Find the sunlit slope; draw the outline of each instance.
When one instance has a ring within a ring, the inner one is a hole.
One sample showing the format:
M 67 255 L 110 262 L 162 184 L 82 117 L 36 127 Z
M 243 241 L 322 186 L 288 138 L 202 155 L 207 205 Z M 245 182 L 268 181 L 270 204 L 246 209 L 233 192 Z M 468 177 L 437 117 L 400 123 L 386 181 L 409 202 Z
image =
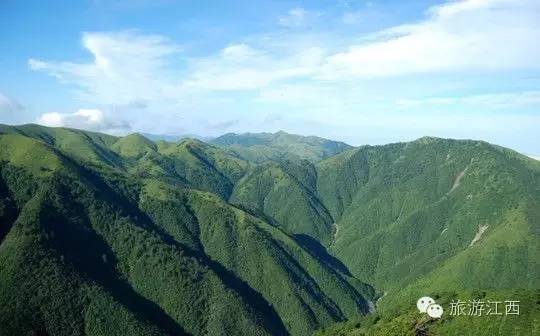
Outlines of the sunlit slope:
M 414 335 L 420 333 L 431 335 L 530 335 L 540 331 L 540 305 L 540 168 L 538 162 L 508 150 L 482 142 L 424 138 L 411 143 L 362 148 L 344 153 L 319 164 L 319 194 L 337 221 L 337 234 L 331 249 L 355 274 L 365 276 L 381 293 L 376 317 L 355 320 L 328 328 L 320 335 L 388 335 L 395 334 Z M 424 294 L 434 297 L 448 310 L 451 299 L 512 300 L 521 301 L 521 315 L 505 317 L 453 317 L 447 312 L 441 321 L 430 320 L 417 313 L 414 302 Z
M 285 161 L 262 164 L 251 171 L 235 185 L 231 198 L 231 202 L 254 208 L 273 218 L 281 227 L 294 234 L 306 234 L 327 244 L 332 238 L 332 224 L 333 220 L 328 211 L 319 199 L 317 194 L 316 185 L 317 175 L 314 167 L 309 161 Z
M 373 290 L 352 277 L 347 270 L 324 258 L 321 251 L 302 247 L 289 235 L 265 221 L 227 203 L 223 194 L 203 192 L 204 188 L 173 172 L 168 165 L 157 162 L 155 171 L 140 172 L 136 166 L 151 156 L 205 168 L 201 174 L 211 171 L 228 181 L 235 181 L 247 166 L 244 161 L 232 158 L 212 146 L 189 142 L 154 146 L 137 135 L 116 139 L 103 148 L 117 154 L 119 164 L 89 164 L 84 157 L 71 157 L 69 147 L 60 149 L 36 136 L 26 137 L 17 132 L 0 135 L 0 213 L 1 219 L 0 270 L 0 329 L 8 335 L 28 332 L 67 335 L 137 334 L 250 335 L 308 334 L 318 328 L 368 312 Z
M 174 145 L 165 147 L 160 147 L 159 154 L 165 158 L 166 162 L 170 164 L 169 169 L 189 182 L 194 187 L 201 190 L 214 192 L 224 198 L 228 198 L 232 191 L 235 182 L 243 176 L 249 166 L 248 163 L 232 155 L 226 151 L 197 140 L 188 139 Z
M 12 126 L 0 125 L 0 134 L 18 134 L 41 141 L 67 153 L 71 157 L 77 160 L 84 160 L 87 164 L 96 166 L 105 165 L 117 167 L 121 167 L 121 160 L 118 155 L 108 148 L 118 139 L 112 136 L 98 133 L 66 128 L 50 128 L 32 124 L 19 126 Z
M 456 279 L 446 272 L 447 284 L 484 287 L 538 287 L 538 265 L 535 258 L 535 245 L 539 240 L 540 172 L 537 162 L 513 152 L 482 142 L 424 138 L 411 143 L 374 147 L 366 147 L 336 156 L 319 165 L 319 194 L 336 219 L 337 234 L 330 248 L 355 274 L 364 276 L 382 290 L 410 283 L 436 269 L 453 262 Z
M 131 333 L 144 335 L 151 333 L 217 335 L 227 332 L 250 335 L 254 333 L 260 334 L 287 333 L 275 315 L 263 313 L 254 308 L 248 293 L 231 285 L 223 275 L 223 271 L 205 257 L 180 244 L 171 241 L 129 201 L 109 187 L 97 176 L 77 165 L 49 168 L 48 161 L 41 163 L 39 158 L 35 158 L 35 164 L 44 166 L 47 170 L 31 171 L 20 165 L 20 161 L 5 160 L 5 154 L 19 149 L 2 146 L 2 159 L 3 199 L 8 199 L 14 205 L 16 216 L 10 215 L 10 227 L 0 246 L 1 330 L 9 335 L 32 332 L 60 335 L 95 334 L 123 334 L 129 329 Z M 61 161 L 65 159 L 50 150 L 47 155 Z
M 352 147 L 344 143 L 325 139 L 313 136 L 306 137 L 287 133 L 282 131 L 275 133 L 249 133 L 239 134 L 229 133 L 212 140 L 211 143 L 232 150 L 241 157 L 249 161 L 257 163 L 280 160 L 294 160 L 305 159 L 313 162 L 317 162 L 350 148 Z
M 38 140 L 60 151 L 74 160 L 86 166 L 101 170 L 113 171 L 123 174 L 128 173 L 137 177 L 166 178 L 176 183 L 180 183 L 195 188 L 216 193 L 223 197 L 228 198 L 233 189 L 233 185 L 245 172 L 249 165 L 226 150 L 209 145 L 197 140 L 189 139 L 183 140 L 177 143 L 153 142 L 141 135 L 136 133 L 122 137 L 115 137 L 97 133 L 65 128 L 52 128 L 35 125 L 11 126 L 0 125 L 0 134 L 18 134 Z

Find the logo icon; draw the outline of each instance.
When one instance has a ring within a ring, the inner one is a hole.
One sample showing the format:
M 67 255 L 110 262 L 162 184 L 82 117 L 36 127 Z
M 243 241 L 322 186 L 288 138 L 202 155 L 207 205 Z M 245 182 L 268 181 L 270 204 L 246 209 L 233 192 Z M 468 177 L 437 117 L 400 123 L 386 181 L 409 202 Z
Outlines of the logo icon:
M 428 297 L 421 297 L 417 302 L 417 307 L 420 313 L 426 313 L 427 311 L 428 306 L 435 303 L 435 302 L 432 298 Z
M 417 307 L 420 313 L 427 313 L 429 317 L 436 318 L 440 318 L 444 312 L 442 307 L 440 305 L 436 304 L 435 300 L 430 297 L 424 296 L 426 297 L 421 297 L 417 302 Z
M 441 317 L 443 313 L 443 309 L 440 305 L 436 304 L 430 304 L 427 309 L 427 313 L 430 317 L 435 318 L 441 318 Z

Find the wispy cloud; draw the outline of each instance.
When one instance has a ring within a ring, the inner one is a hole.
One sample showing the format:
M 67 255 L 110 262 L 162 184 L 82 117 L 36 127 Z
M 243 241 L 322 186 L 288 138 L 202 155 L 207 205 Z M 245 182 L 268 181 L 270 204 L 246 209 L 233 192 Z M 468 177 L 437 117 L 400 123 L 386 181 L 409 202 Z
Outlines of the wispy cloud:
M 343 24 L 344 12 L 333 18 L 338 27 L 320 32 L 315 24 L 309 29 L 292 29 L 310 24 L 318 17 L 319 13 L 297 8 L 279 18 L 274 30 L 230 39 L 212 49 L 190 53 L 165 36 L 145 34 L 137 31 L 84 33 L 81 44 L 93 58 L 89 62 L 29 60 L 29 68 L 51 75 L 76 88 L 85 106 L 123 106 L 115 110 L 102 108 L 129 120 L 132 127 L 150 130 L 161 128 L 168 132 L 174 127 L 192 127 L 194 120 L 213 120 L 213 124 L 201 122 L 207 130 L 222 129 L 247 129 L 259 125 L 261 130 L 273 123 L 264 117 L 280 111 L 279 125 L 316 125 L 321 129 L 332 126 L 336 130 L 351 128 L 351 134 L 359 133 L 357 129 L 371 122 L 375 133 L 384 128 L 406 133 L 410 129 L 420 136 L 426 130 L 438 130 L 440 123 L 445 123 L 442 134 L 451 136 L 450 130 L 462 131 L 460 119 L 480 124 L 468 127 L 472 134 L 486 125 L 498 130 L 512 120 L 513 107 L 538 106 L 540 97 L 533 84 L 500 87 L 485 84 L 492 79 L 504 81 L 508 73 L 517 70 L 537 75 L 540 68 L 540 3 L 535 0 L 462 0 L 449 2 L 427 9 L 423 19 L 364 35 L 354 33 L 349 25 Z M 61 120 L 62 125 L 87 125 L 96 129 L 110 126 L 92 126 L 80 116 L 54 114 L 47 117 L 49 122 Z M 467 76 L 475 76 L 481 80 L 464 79 L 465 87 L 449 88 L 444 76 L 456 82 Z M 489 113 L 494 107 L 506 110 L 505 115 L 490 120 Z M 429 117 L 429 112 L 438 111 L 441 106 L 455 106 L 454 110 Z M 453 113 L 458 107 L 474 107 L 456 117 Z M 538 121 L 524 113 L 519 121 Z M 471 110 L 478 115 L 466 119 Z M 417 110 L 423 110 L 425 114 L 418 118 Z M 526 132 L 533 133 L 529 124 Z M 237 125 L 229 122 L 238 119 Z
M 318 48 L 309 48 L 301 52 L 290 55 L 278 55 L 268 50 L 254 48 L 246 44 L 235 44 L 222 49 L 215 55 L 204 58 L 195 59 L 190 62 L 190 73 L 182 85 L 186 88 L 204 90 L 231 91 L 260 89 L 276 82 L 288 79 L 302 77 L 308 77 L 314 73 L 316 64 L 320 62 L 323 56 L 323 51 Z
M 41 71 L 51 74 L 63 82 L 76 85 L 80 90 L 80 98 L 94 102 L 110 104 L 129 104 L 134 101 L 151 100 L 164 95 L 174 87 L 169 78 L 170 68 L 168 63 L 169 57 L 180 52 L 181 48 L 162 36 L 140 34 L 132 31 L 130 32 L 114 32 L 84 33 L 82 37 L 82 44 L 93 56 L 92 62 L 88 63 L 60 62 L 52 62 L 35 59 L 30 59 L 28 63 L 32 70 Z
M 433 7 L 428 10 L 426 19 L 416 23 L 394 27 L 373 34 L 362 43 L 354 42 L 354 36 L 345 37 L 339 36 L 340 44 L 315 39 L 299 48 L 283 48 L 289 38 L 292 45 L 302 39 L 302 35 L 273 35 L 279 42 L 260 43 L 256 44 L 247 42 L 233 43 L 212 54 L 200 57 L 192 57 L 182 54 L 179 46 L 163 36 L 142 34 L 135 32 L 83 33 L 82 44 L 94 57 L 90 63 L 52 62 L 35 59 L 29 59 L 30 68 L 48 73 L 79 88 L 82 99 L 108 104 L 126 104 L 141 100 L 178 99 L 186 94 L 204 91 L 240 91 L 261 89 L 286 80 L 299 80 L 316 83 L 322 81 L 336 84 L 377 77 L 388 77 L 414 74 L 439 73 L 447 71 L 496 71 L 512 69 L 540 69 L 540 45 L 533 42 L 540 40 L 540 4 L 531 0 L 463 0 Z M 296 7 L 282 21 L 292 25 L 304 20 L 308 12 Z M 308 35 L 303 40 L 310 41 Z
M 297 7 L 288 11 L 288 14 L 284 15 L 278 17 L 278 25 L 291 28 L 292 27 L 299 27 L 304 25 L 312 21 L 318 17 L 321 16 L 321 12 L 309 11 L 301 7 Z
M 24 122 L 27 116 L 28 110 L 26 106 L 24 106 L 14 98 L 0 92 L 0 123 L 17 123 Z
M 340 78 L 389 76 L 462 70 L 493 70 L 527 68 L 540 68 L 540 44 L 530 42 L 540 40 L 540 2 L 533 0 L 463 0 L 429 8 L 427 19 L 420 22 L 391 28 L 375 34 L 376 40 L 361 44 L 350 45 L 347 51 L 336 53 L 327 59 L 321 71 L 320 79 L 335 80 Z

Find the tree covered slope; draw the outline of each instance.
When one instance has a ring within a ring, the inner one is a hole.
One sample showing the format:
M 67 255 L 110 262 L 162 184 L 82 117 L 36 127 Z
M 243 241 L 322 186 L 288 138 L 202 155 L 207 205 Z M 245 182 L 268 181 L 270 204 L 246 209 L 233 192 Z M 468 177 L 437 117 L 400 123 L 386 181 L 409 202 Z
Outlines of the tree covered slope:
M 29 125 L 0 127 L 0 335 L 26 334 L 75 335 L 82 334 L 189 335 L 308 335 L 317 329 L 321 335 L 443 335 L 460 333 L 465 328 L 470 335 L 528 335 L 540 326 L 540 163 L 510 150 L 479 141 L 422 138 L 412 142 L 354 148 L 319 138 L 294 136 L 285 133 L 224 135 L 210 144 L 188 138 L 177 142 L 151 141 L 139 134 L 117 137 L 77 130 Z M 495 321 L 445 316 L 440 321 L 429 320 L 417 313 L 414 304 L 419 296 L 431 295 L 447 306 L 452 299 L 514 299 L 522 301 L 523 316 Z
M 483 142 L 424 138 L 414 142 L 377 147 L 366 147 L 329 159 L 319 165 L 319 194 L 336 220 L 338 231 L 330 249 L 357 274 L 361 274 L 380 288 L 397 288 L 423 277 L 436 268 L 445 275 L 435 283 L 447 285 L 490 288 L 508 287 L 539 288 L 537 243 L 540 230 L 540 171 L 538 162 L 515 153 Z M 452 267 L 461 281 L 454 280 L 444 267 Z M 336 174 L 347 180 L 342 183 L 334 178 Z M 353 165 L 356 175 L 347 174 Z
M 231 197 L 231 202 L 241 204 L 247 207 L 254 207 L 271 217 L 282 227 L 292 233 L 307 235 L 324 243 L 328 243 L 332 238 L 332 217 L 317 195 L 317 173 L 313 164 L 306 160 L 294 161 L 287 160 L 262 164 L 253 169 L 236 184 Z
M 508 150 L 482 142 L 423 138 L 414 142 L 376 147 L 364 147 L 340 154 L 319 164 L 319 192 L 325 204 L 336 220 L 337 232 L 330 250 L 348 266 L 352 272 L 375 286 L 383 295 L 377 303 L 378 320 L 365 320 L 328 329 L 327 334 L 360 335 L 414 334 L 420 331 L 431 335 L 529 335 L 540 331 L 540 307 L 538 302 L 540 291 L 540 166 L 538 162 Z M 436 323 L 429 321 L 416 312 L 414 302 L 423 295 L 436 296 L 448 309 L 451 299 L 521 300 L 522 316 L 496 320 L 483 318 L 453 318 L 448 315 Z
M 373 285 L 383 297 L 378 301 L 378 312 L 389 317 L 412 308 L 411 302 L 428 292 L 447 299 L 476 290 L 483 290 L 495 297 L 502 292 L 520 290 L 516 295 L 524 297 L 532 311 L 538 311 L 534 293 L 540 288 L 540 226 L 540 166 L 538 162 L 509 150 L 483 142 L 450 140 L 426 137 L 413 142 L 378 146 L 366 146 L 345 151 L 313 165 L 295 160 L 276 160 L 253 169 L 236 184 L 231 200 L 257 208 L 291 233 L 308 235 L 320 241 L 359 278 Z M 528 322 L 538 320 L 538 314 Z
M 300 244 L 290 235 L 266 221 L 228 203 L 227 195 L 249 164 L 219 149 L 199 142 L 185 141 L 177 144 L 153 143 L 138 135 L 119 138 L 66 129 L 51 129 L 31 125 L 20 127 L 2 127 L 0 138 L 0 334 L 97 335 L 180 335 L 184 334 L 197 335 L 304 335 L 324 326 L 367 313 L 374 289 L 357 280 L 345 270 L 322 258 L 320 252 Z M 73 148 L 65 137 L 73 138 Z

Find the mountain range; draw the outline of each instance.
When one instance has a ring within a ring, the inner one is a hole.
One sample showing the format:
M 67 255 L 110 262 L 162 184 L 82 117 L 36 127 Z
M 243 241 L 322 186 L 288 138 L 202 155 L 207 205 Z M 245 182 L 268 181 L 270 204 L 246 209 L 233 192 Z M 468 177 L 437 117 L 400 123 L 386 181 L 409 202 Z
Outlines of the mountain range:
M 138 133 L 120 137 L 73 129 L 29 125 L 0 127 L 0 335 L 312 335 L 388 335 L 413 334 L 529 335 L 540 330 L 540 162 L 510 150 L 484 142 L 426 137 L 408 143 L 355 147 L 322 138 L 279 133 L 227 134 L 211 140 L 183 139 L 176 141 L 152 140 Z M 415 310 L 416 298 L 428 294 L 445 304 L 456 298 L 515 299 L 521 302 L 522 315 L 496 320 L 446 316 L 439 320 L 424 320 Z

